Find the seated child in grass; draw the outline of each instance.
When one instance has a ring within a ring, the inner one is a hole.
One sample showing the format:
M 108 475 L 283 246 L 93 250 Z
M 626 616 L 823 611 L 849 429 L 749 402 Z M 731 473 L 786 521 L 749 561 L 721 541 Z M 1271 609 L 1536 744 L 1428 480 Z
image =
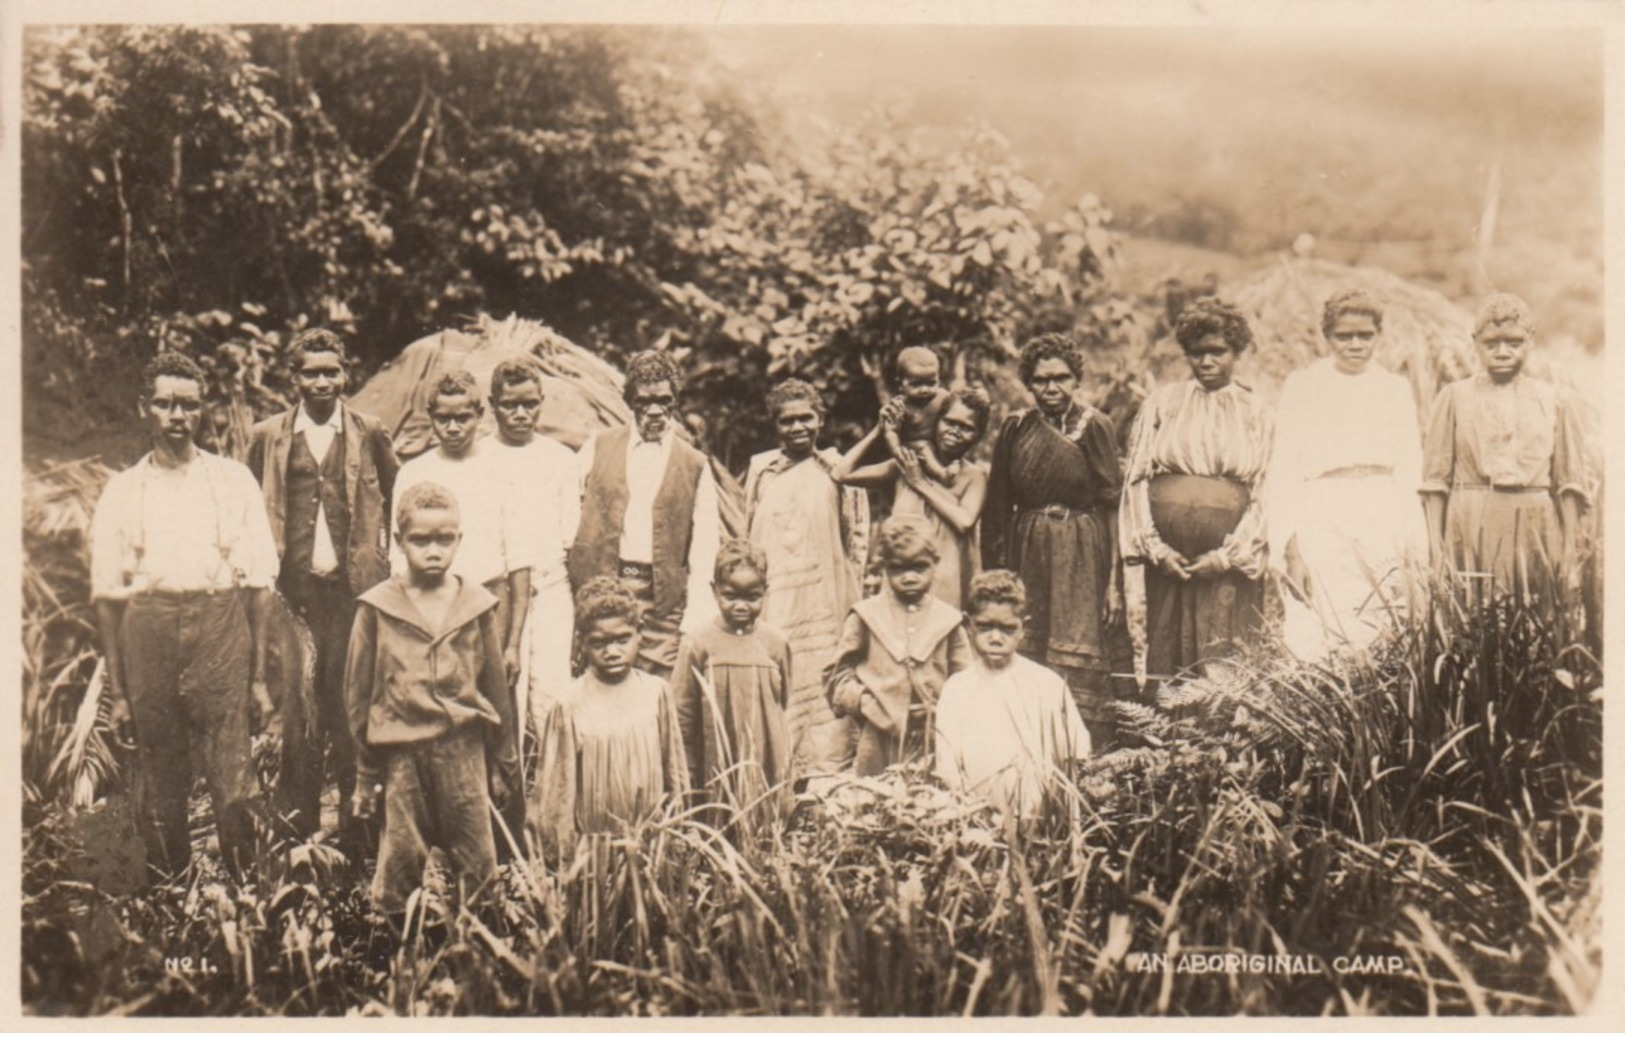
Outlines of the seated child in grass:
M 969 668 L 950 677 L 943 687 L 936 715 L 935 773 L 950 787 L 981 794 L 1006 813 L 1028 818 L 1038 811 L 1050 780 L 1067 761 L 1089 756 L 1091 739 L 1065 681 L 1055 672 L 1015 653 L 1024 633 L 1025 588 L 1018 576 L 1006 570 L 991 570 L 973 579 L 967 605 L 967 624 L 976 659 Z
M 759 620 L 769 585 L 765 553 L 745 539 L 724 542 L 717 557 L 713 587 L 720 615 L 685 641 L 673 674 L 673 693 L 693 787 L 701 799 L 746 812 L 761 823 L 786 816 L 793 804 L 791 764 L 792 748 L 785 712 L 791 677 L 791 650 L 782 632 Z M 710 821 L 720 826 L 731 822 L 730 810 L 718 810 Z
M 839 660 L 828 675 L 827 688 L 835 714 L 857 718 L 859 727 L 855 772 L 862 777 L 877 774 L 890 765 L 928 755 L 938 694 L 946 678 L 968 666 L 970 651 L 958 610 L 930 593 L 938 552 L 923 521 L 915 517 L 892 516 L 881 525 L 876 542 L 877 560 L 885 578 L 881 594 L 861 600 L 849 613 L 841 636 Z
M 349 646 L 345 682 L 348 719 L 357 750 L 358 780 L 354 806 L 357 818 L 373 818 L 382 795 L 384 818 L 372 895 L 376 906 L 394 918 L 404 913 L 409 896 L 421 885 L 427 856 L 434 846 L 443 850 L 467 895 L 479 893 L 497 874 L 490 802 L 500 807 L 522 794 L 514 700 L 504 670 L 496 597 L 478 584 L 449 573 L 461 539 L 459 505 L 449 489 L 432 482 L 419 482 L 401 494 L 395 520 L 407 571 L 374 586 L 360 597 Z
M 635 668 L 641 634 L 642 606 L 632 590 L 614 576 L 589 579 L 575 598 L 576 635 L 587 666 L 570 692 L 550 704 L 540 737 L 541 758 L 535 785 L 535 822 L 544 847 L 553 859 L 572 853 L 579 835 L 614 832 L 654 812 L 666 797 L 687 795 L 688 771 L 681 734 L 665 681 Z

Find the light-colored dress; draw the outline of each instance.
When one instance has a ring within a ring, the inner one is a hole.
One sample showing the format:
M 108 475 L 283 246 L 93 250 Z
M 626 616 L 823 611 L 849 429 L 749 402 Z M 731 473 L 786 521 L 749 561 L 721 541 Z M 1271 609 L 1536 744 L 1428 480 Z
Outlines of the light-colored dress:
M 1589 501 L 1581 424 L 1574 408 L 1551 383 L 1520 374 L 1506 385 L 1497 385 L 1485 374 L 1448 384 L 1435 401 L 1424 446 L 1423 494 L 1446 494 L 1445 546 L 1450 566 L 1482 588 L 1517 593 L 1549 593 L 1561 546 L 1555 500 L 1565 493 Z
M 869 520 L 866 494 L 860 489 L 838 487 L 828 472 L 839 457 L 829 449 L 794 464 L 776 449 L 753 457 L 746 484 L 749 540 L 765 553 L 768 565 L 768 590 L 761 619 L 784 634 L 792 650 L 792 673 L 786 711 L 796 759 L 804 774 L 830 773 L 844 768 L 852 759 L 854 732 L 851 722 L 833 715 L 824 693 L 823 673 L 835 661 L 845 615 L 858 598 Z
M 1338 643 L 1363 648 L 1395 617 L 1403 596 L 1395 592 L 1395 583 L 1409 565 L 1421 558 L 1426 546 L 1422 509 L 1415 496 L 1421 482 L 1422 452 L 1415 405 L 1408 381 L 1372 363 L 1360 374 L 1342 373 L 1331 358 L 1323 358 L 1287 377 L 1278 405 L 1275 444 L 1269 477 L 1269 538 L 1275 563 L 1283 567 L 1287 545 L 1294 540 L 1311 578 L 1313 616 L 1295 640 L 1289 614 L 1288 639 L 1301 654 L 1313 655 Z
M 1263 578 L 1269 556 L 1263 487 L 1274 435 L 1271 410 L 1250 390 L 1234 383 L 1210 392 L 1193 380 L 1158 386 L 1143 404 L 1132 433 L 1120 515 L 1122 550 L 1126 563 L 1144 564 L 1147 599 L 1147 675 L 1154 679 L 1174 676 L 1205 661 L 1234 653 L 1241 643 L 1256 635 L 1262 624 Z M 1211 532 L 1160 528 L 1153 516 L 1153 483 L 1168 475 L 1170 511 L 1180 511 L 1179 496 L 1188 496 L 1188 516 L 1220 509 L 1211 500 L 1226 493 L 1241 502 L 1223 523 L 1228 529 L 1214 546 L 1230 567 L 1218 577 L 1182 581 L 1166 574 L 1153 563 L 1170 545 L 1165 539 Z
M 542 754 L 534 790 L 535 809 L 530 812 L 544 845 L 554 854 L 571 852 L 579 835 L 616 832 L 654 812 L 666 797 L 687 795 L 688 769 L 676 715 L 663 680 L 634 668 L 620 684 L 606 684 L 596 679 L 590 669 L 579 678 L 571 694 L 553 703 L 546 717 L 541 738 Z
M 792 748 L 784 711 L 793 669 L 792 654 L 784 635 L 760 621 L 750 633 L 736 633 L 719 618 L 686 639 L 672 678 L 672 696 L 683 736 L 692 787 L 704 800 L 746 808 L 761 822 L 788 815 L 793 803 Z M 732 818 L 726 810 L 712 817 L 713 824 L 727 824 Z
M 1056 770 L 1070 760 L 1087 758 L 1091 750 L 1090 738 L 1065 681 L 1055 672 L 1018 654 L 1004 670 L 991 670 L 980 662 L 948 678 L 941 692 L 936 713 L 935 772 L 948 786 L 984 796 L 1003 811 L 1029 817 L 1037 811 Z

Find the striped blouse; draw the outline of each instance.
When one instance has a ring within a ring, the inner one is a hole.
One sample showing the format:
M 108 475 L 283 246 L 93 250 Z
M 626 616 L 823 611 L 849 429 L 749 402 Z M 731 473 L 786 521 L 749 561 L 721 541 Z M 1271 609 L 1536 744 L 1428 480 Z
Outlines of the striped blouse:
M 1268 544 L 1263 487 L 1273 440 L 1273 420 L 1269 406 L 1251 390 L 1233 383 L 1210 393 L 1192 379 L 1156 387 L 1143 404 L 1131 434 L 1124 491 L 1120 512 L 1122 554 L 1129 563 L 1151 562 L 1166 549 L 1151 519 L 1148 480 L 1161 473 L 1228 478 L 1247 486 L 1251 500 L 1237 526 L 1219 549 L 1230 567 L 1253 579 L 1261 578 L 1267 566 Z

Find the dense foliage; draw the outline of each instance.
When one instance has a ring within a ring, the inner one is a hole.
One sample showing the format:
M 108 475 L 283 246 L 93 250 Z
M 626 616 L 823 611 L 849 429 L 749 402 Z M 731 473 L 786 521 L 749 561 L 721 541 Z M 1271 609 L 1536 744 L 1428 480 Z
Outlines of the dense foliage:
M 28 41 L 24 136 L 25 300 L 31 431 L 67 438 L 128 407 L 102 373 L 171 346 L 211 359 L 224 424 L 277 404 L 277 346 L 291 330 L 314 321 L 352 330 L 365 366 L 386 360 L 415 338 L 482 312 L 535 318 L 610 359 L 649 346 L 674 349 L 695 375 L 690 405 L 716 428 L 712 448 L 736 470 L 769 440 L 758 402 L 770 378 L 795 371 L 824 387 L 848 425 L 873 412 L 886 356 L 901 344 L 948 343 L 972 360 L 1007 354 L 1024 322 L 1045 317 L 1106 330 L 1101 284 L 1116 247 L 1103 205 L 1089 197 L 1046 225 L 1035 216 L 1042 198 L 996 133 L 969 126 L 960 139 L 927 141 L 905 133 L 883 115 L 792 147 L 749 99 L 715 75 L 691 33 L 575 28 L 322 26 L 313 28 L 103 27 L 32 33 Z

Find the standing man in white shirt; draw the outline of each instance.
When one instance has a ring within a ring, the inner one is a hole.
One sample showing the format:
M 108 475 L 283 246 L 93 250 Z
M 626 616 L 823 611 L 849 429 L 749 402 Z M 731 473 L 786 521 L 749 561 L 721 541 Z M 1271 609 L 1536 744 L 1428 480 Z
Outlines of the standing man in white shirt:
M 603 431 L 585 444 L 578 456 L 583 483 L 580 527 L 569 557 L 570 578 L 577 588 L 595 576 L 619 576 L 645 604 L 647 613 L 639 655 L 640 669 L 668 678 L 676 661 L 680 632 L 693 629 L 715 611 L 708 588 L 721 538 L 717 488 L 704 455 L 676 436 L 676 403 L 681 384 L 676 365 L 665 353 L 646 351 L 634 355 L 627 364 L 623 396 L 633 412 L 633 426 Z
M 528 587 L 515 589 L 513 608 L 523 636 L 518 655 L 517 711 L 522 723 L 528 712 L 539 735 L 546 707 L 571 685 L 571 647 L 573 606 L 566 562 L 568 549 L 575 538 L 580 516 L 580 484 L 575 451 L 535 430 L 545 397 L 542 371 L 528 356 L 501 361 L 490 374 L 490 400 L 498 431 L 492 450 L 506 471 L 505 498 L 513 513 L 508 524 L 507 564 L 524 571 Z
M 355 784 L 355 752 L 344 711 L 344 670 L 357 597 L 388 576 L 388 505 L 399 467 L 388 431 L 376 420 L 344 405 L 346 345 L 340 336 L 326 329 L 312 329 L 295 336 L 289 346 L 294 385 L 301 403 L 254 426 L 246 462 L 261 486 L 281 564 L 277 585 L 289 607 L 306 622 L 315 648 L 312 708 L 294 696 L 284 703 L 282 768 L 275 799 L 277 809 L 298 837 L 308 838 L 320 827 L 320 803 L 329 752 L 340 795 L 338 843 L 353 862 L 367 849 L 351 809 Z
M 136 465 L 112 477 L 97 504 L 90 531 L 92 594 L 111 693 L 126 699 L 134 729 L 139 780 L 136 807 L 150 868 L 170 877 L 187 868 L 192 854 L 187 805 L 196 766 L 208 783 L 222 856 L 228 868 L 240 875 L 253 863 L 254 833 L 250 809 L 259 792 L 250 754 L 249 715 L 251 684 L 262 680 L 264 659 L 263 618 L 279 563 L 259 486 L 243 464 L 199 450 L 192 441 L 203 412 L 203 372 L 184 354 L 164 351 L 145 367 L 140 407 L 153 447 Z

